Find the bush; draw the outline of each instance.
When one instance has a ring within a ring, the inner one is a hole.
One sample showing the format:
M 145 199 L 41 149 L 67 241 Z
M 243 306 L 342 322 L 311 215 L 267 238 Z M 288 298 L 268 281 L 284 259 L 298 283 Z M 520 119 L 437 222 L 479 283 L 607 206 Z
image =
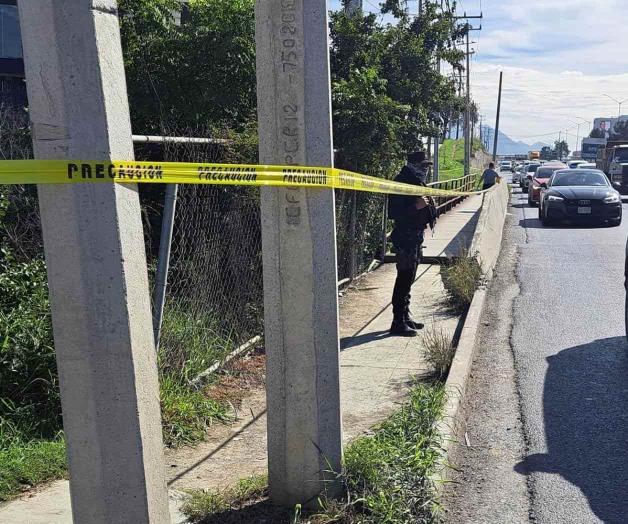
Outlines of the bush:
M 439 379 L 444 378 L 448 373 L 456 351 L 451 335 L 446 332 L 441 328 L 433 326 L 422 333 L 422 344 L 424 351 L 424 357 L 426 361 L 432 368 Z
M 455 260 L 453 264 L 449 266 L 443 266 L 441 272 L 449 303 L 456 311 L 462 312 L 466 310 L 471 303 L 474 295 L 482 280 L 483 274 L 481 266 L 477 258 L 464 256 Z
M 29 262 L 16 262 L 5 249 L 0 260 L 0 444 L 16 439 L 25 440 L 54 437 L 62 428 L 59 390 L 54 351 L 45 265 L 42 259 L 35 259 Z

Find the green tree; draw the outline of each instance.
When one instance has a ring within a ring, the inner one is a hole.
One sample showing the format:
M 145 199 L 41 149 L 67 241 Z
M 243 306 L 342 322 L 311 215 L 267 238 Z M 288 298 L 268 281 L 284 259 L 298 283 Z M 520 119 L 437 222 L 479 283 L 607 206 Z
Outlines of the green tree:
M 459 30 L 450 14 L 437 12 L 434 5 L 428 5 L 422 19 L 411 20 L 394 5 L 384 5 L 383 10 L 399 17 L 395 25 L 381 25 L 374 14 L 348 14 L 341 12 L 331 14 L 331 58 L 335 144 L 340 165 L 379 176 L 391 176 L 402 160 L 404 152 L 422 147 L 420 136 L 434 136 L 438 130 L 433 115 L 440 114 L 447 119 L 463 110 L 464 102 L 456 96 L 455 83 L 434 68 L 434 58 L 438 57 L 459 68 L 462 55 L 454 49 L 453 42 L 459 35 Z
M 187 20 L 181 26 L 176 26 L 172 12 L 181 6 L 176 0 L 120 0 L 121 27 L 133 126 L 136 131 L 144 133 L 163 131 L 164 127 L 171 128 L 201 127 L 240 130 L 247 128 L 254 117 L 256 98 L 254 26 L 254 0 L 190 0 Z
M 562 159 L 569 155 L 570 151 L 568 144 L 564 139 L 560 141 L 556 140 L 554 146 L 554 151 L 557 159 Z

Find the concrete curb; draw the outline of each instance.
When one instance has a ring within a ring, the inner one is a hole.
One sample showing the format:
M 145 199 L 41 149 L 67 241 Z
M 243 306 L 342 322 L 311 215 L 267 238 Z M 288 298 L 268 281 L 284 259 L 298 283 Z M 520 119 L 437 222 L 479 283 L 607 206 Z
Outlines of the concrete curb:
M 478 332 L 487 293 L 486 286 L 481 286 L 476 292 L 465 318 L 456 352 L 445 384 L 446 402 L 442 419 L 438 424 L 437 429 L 442 438 L 442 461 L 432 478 L 440 495 L 448 478 L 450 468 L 448 457 L 451 444 L 455 442 L 460 423 L 459 412 L 464 400 L 474 358 Z M 478 255 L 489 254 L 481 261 L 485 272 L 486 283 L 490 281 L 501 250 L 501 244 L 510 195 L 507 185 L 502 186 L 490 193 L 491 199 L 483 208 L 474 243 L 478 248 Z M 484 238 L 479 237 L 483 234 Z
M 486 296 L 486 288 L 483 287 L 477 290 L 467 313 L 461 333 L 457 349 L 445 384 L 446 400 L 443 416 L 436 427 L 442 439 L 442 461 L 437 471 L 432 477 L 439 492 L 441 492 L 446 481 L 449 470 L 448 455 L 450 446 L 455 440 L 459 426 L 458 413 L 463 402 L 474 358 L 478 329 L 484 307 Z

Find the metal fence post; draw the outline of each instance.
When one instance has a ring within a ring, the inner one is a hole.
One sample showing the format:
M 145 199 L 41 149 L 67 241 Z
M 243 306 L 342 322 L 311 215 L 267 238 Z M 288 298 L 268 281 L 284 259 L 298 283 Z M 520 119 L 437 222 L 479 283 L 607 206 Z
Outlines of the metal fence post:
M 168 184 L 165 191 L 164 204 L 158 259 L 153 292 L 153 327 L 156 352 L 159 348 L 167 283 L 175 214 L 178 189 L 178 184 Z
M 383 213 L 382 224 L 382 240 L 381 253 L 382 251 L 381 260 L 384 264 L 386 256 L 388 240 L 387 236 L 388 232 L 387 233 L 388 219 L 388 198 L 384 195 Z
M 349 251 L 350 261 L 349 276 L 352 281 L 357 276 L 356 251 L 356 231 L 357 209 L 357 191 L 352 191 L 351 206 L 351 210 L 349 228 L 350 247 Z

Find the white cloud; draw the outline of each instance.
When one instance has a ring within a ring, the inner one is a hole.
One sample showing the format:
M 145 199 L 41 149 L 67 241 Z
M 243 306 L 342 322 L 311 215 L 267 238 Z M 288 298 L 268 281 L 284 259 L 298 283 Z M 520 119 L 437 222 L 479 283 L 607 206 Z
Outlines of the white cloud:
M 628 12 L 625 8 L 626 0 L 530 0 L 483 0 L 485 18 L 477 47 L 478 53 L 472 69 L 472 90 L 490 124 L 494 126 L 499 70 L 505 72 L 502 120 L 501 129 L 511 136 L 531 143 L 538 139 L 534 136 L 569 128 L 569 141 L 573 148 L 576 144 L 576 127 L 570 121 L 582 117 L 590 121 L 597 117 L 617 115 L 618 105 L 604 97 L 603 92 L 622 100 L 628 97 L 628 64 L 625 51 L 628 47 Z M 557 133 L 553 136 L 537 138 L 548 142 L 558 137 Z M 584 123 L 580 128 L 581 135 L 590 131 Z M 628 113 L 628 102 L 622 111 Z
M 476 63 L 473 72 L 472 95 L 479 104 L 481 112 L 487 117 L 489 125 L 494 127 L 499 76 L 500 71 L 504 70 L 504 80 L 502 104 L 501 130 L 513 138 L 520 139 L 529 143 L 539 140 L 549 142 L 557 138 L 559 130 L 569 130 L 569 140 L 572 147 L 576 144 L 577 127 L 569 120 L 578 121 L 578 116 L 590 121 L 597 117 L 614 116 L 618 113 L 618 105 L 602 95 L 606 93 L 621 99 L 628 98 L 628 72 L 615 75 L 593 75 L 585 74 L 580 71 L 567 71 L 556 73 L 516 67 Z M 586 123 L 580 126 L 580 136 L 589 132 L 590 128 Z M 628 101 L 622 109 L 622 113 L 628 113 Z M 543 137 L 546 133 L 554 133 L 549 136 Z
M 573 148 L 576 144 L 576 128 L 569 120 L 578 120 L 578 116 L 590 121 L 600 116 L 616 116 L 618 109 L 616 104 L 603 96 L 603 92 L 622 100 L 628 97 L 628 61 L 626 57 L 628 46 L 628 0 L 513 0 L 462 0 L 457 10 L 474 14 L 482 9 L 485 19 L 472 21 L 475 26 L 482 24 L 483 32 L 473 34 L 477 51 L 472 64 L 472 94 L 490 125 L 494 126 L 499 74 L 500 69 L 505 72 L 501 129 L 512 137 L 531 143 L 537 140 L 536 135 L 557 132 L 553 135 L 537 138 L 549 142 L 558 137 L 557 131 L 569 129 L 569 141 Z M 370 10 L 380 0 L 365 1 L 365 9 Z M 588 126 L 584 123 L 580 128 L 581 135 L 589 132 Z M 330 8 L 338 7 L 339 0 L 330 0 Z M 628 115 L 628 101 L 621 112 Z

